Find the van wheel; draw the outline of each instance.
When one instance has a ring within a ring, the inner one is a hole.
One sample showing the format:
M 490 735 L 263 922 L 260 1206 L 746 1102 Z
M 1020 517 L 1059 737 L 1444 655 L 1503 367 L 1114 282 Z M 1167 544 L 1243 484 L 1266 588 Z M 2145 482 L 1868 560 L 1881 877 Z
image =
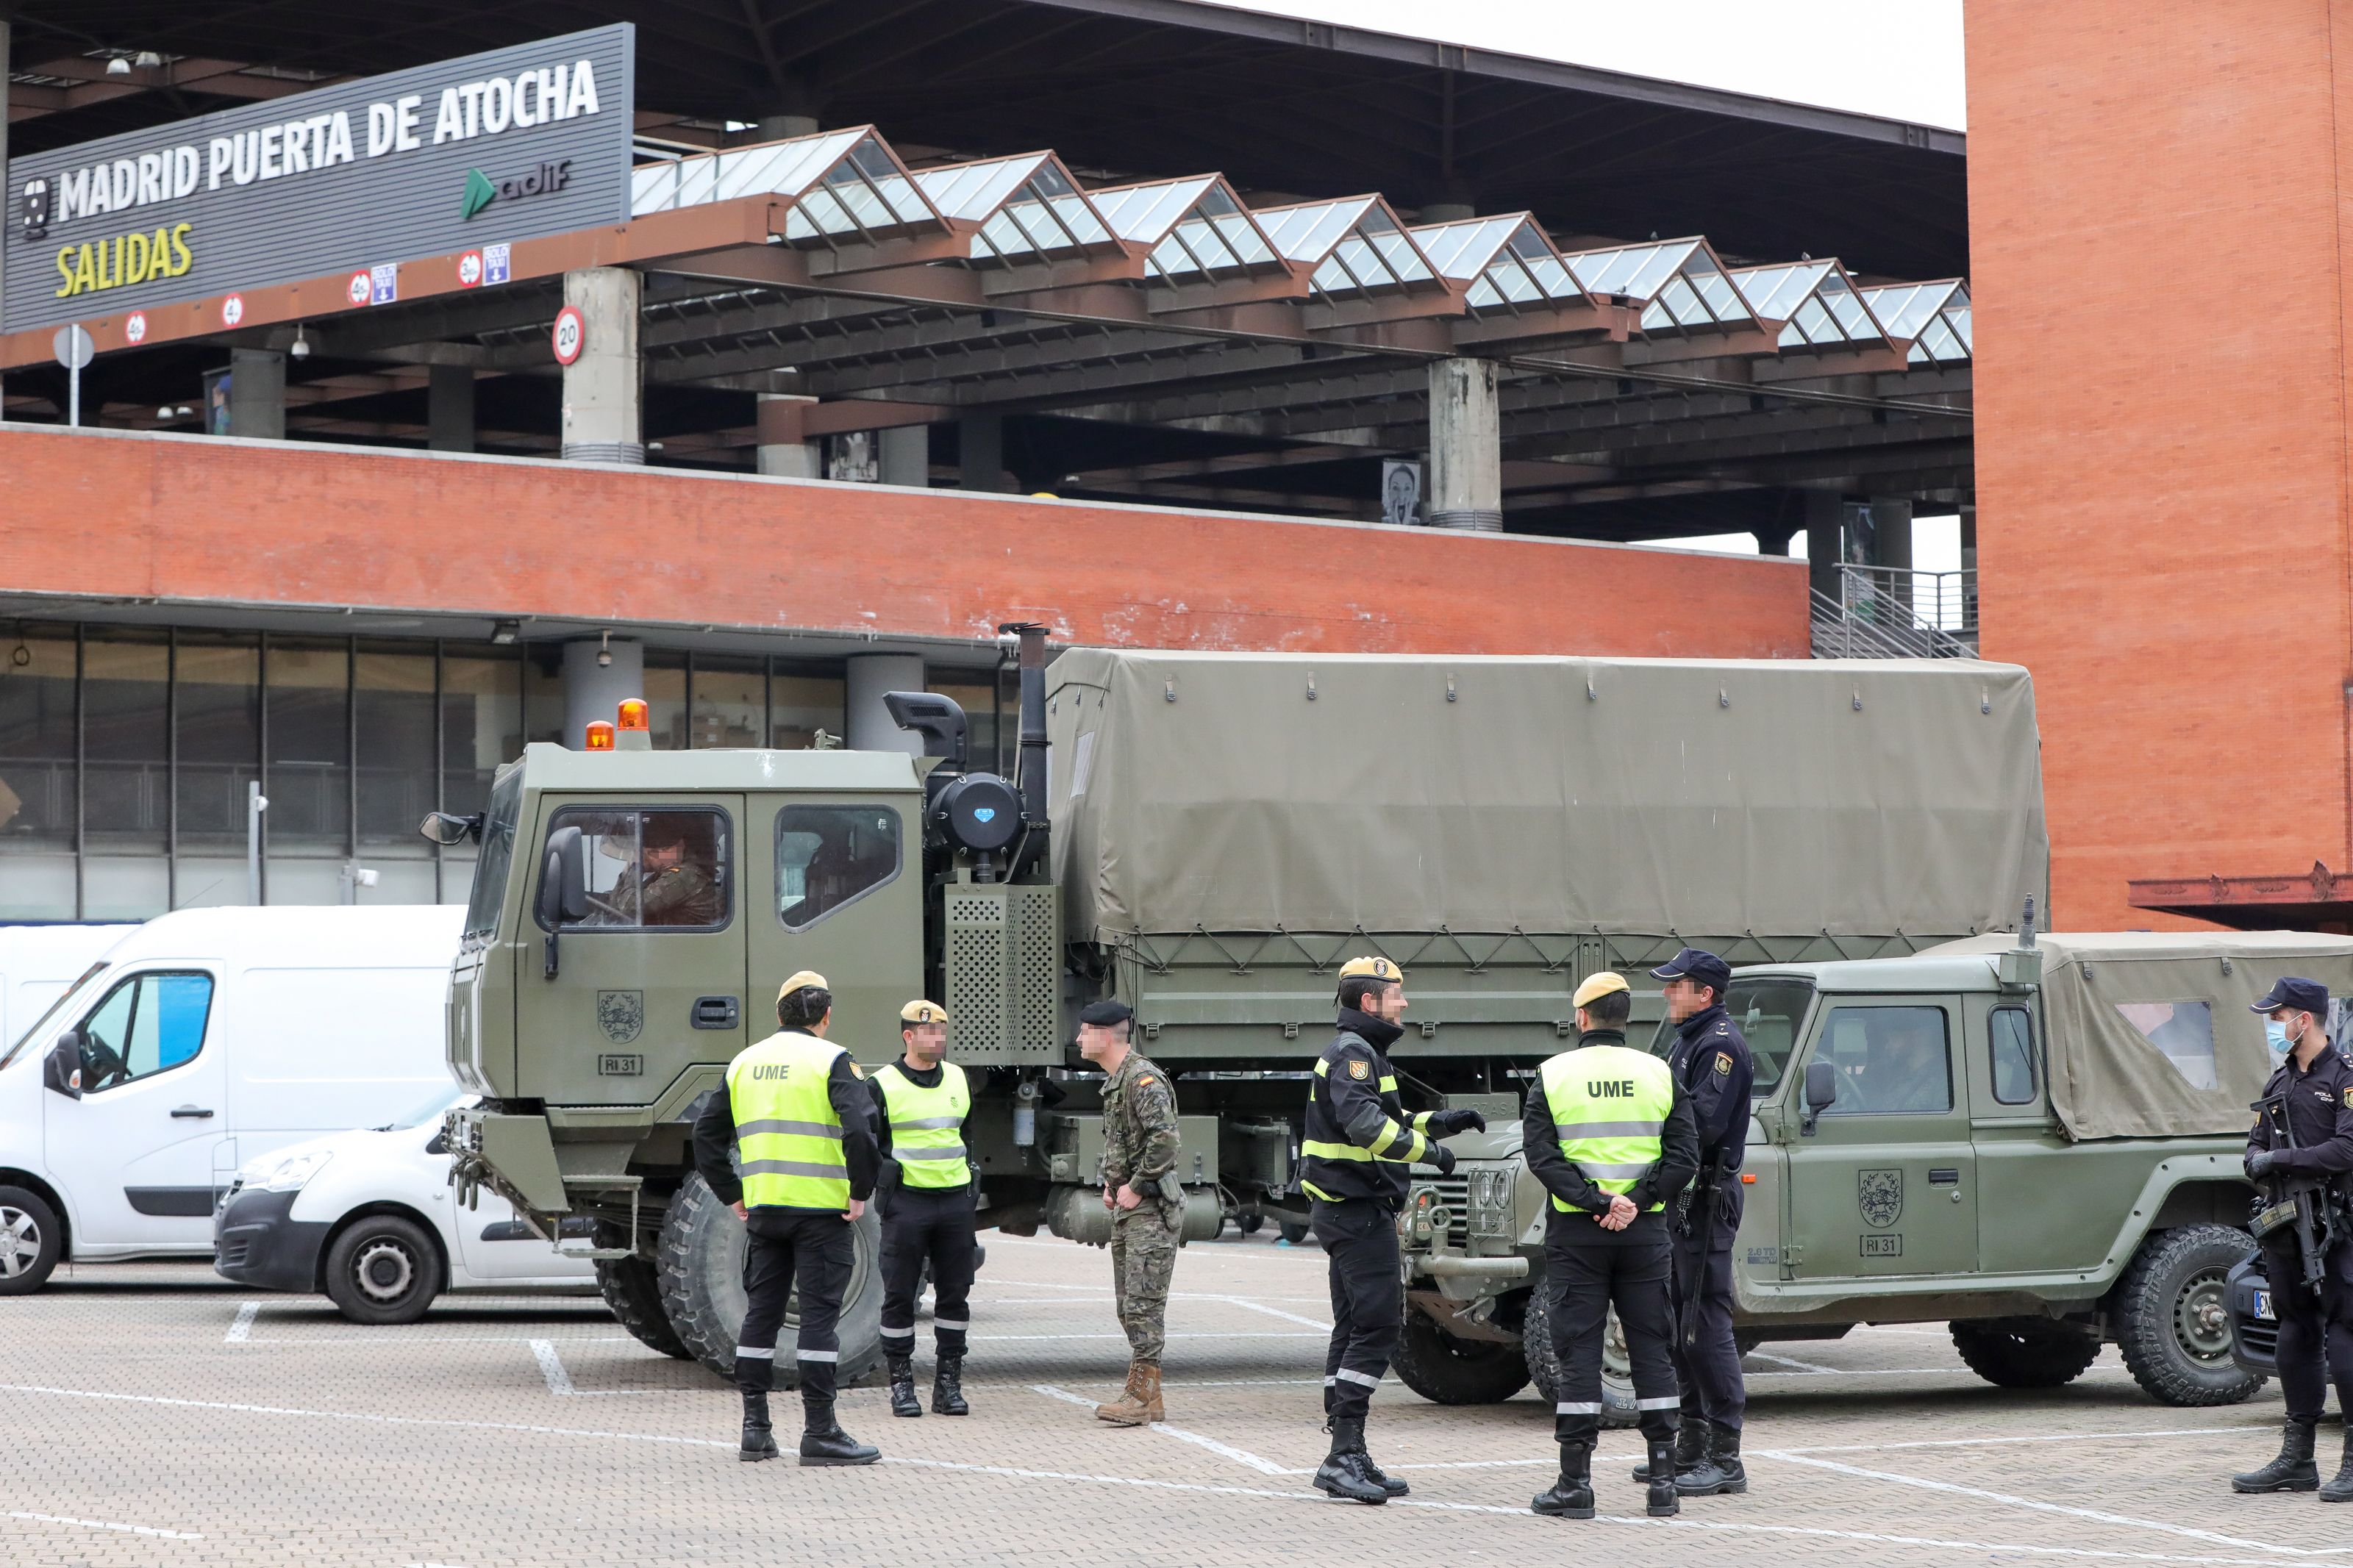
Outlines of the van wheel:
M 344 1227 L 329 1248 L 325 1267 L 325 1291 L 347 1321 L 370 1325 L 407 1324 L 421 1319 L 443 1288 L 443 1268 L 438 1248 L 421 1226 L 395 1214 L 366 1215 Z
M 1531 1295 L 1523 1327 L 1523 1352 L 1528 1372 L 1546 1402 L 1556 1404 L 1565 1397 L 1563 1370 L 1556 1356 L 1549 1327 L 1551 1305 L 1547 1284 L 1540 1279 Z M 1614 1306 L 1608 1312 L 1603 1346 L 1601 1427 L 1620 1430 L 1636 1426 L 1639 1418 L 1630 1373 L 1630 1362 Z
M 2013 1388 L 2058 1388 L 2074 1380 L 2094 1363 L 2101 1348 L 2097 1334 L 2085 1329 L 2044 1319 L 2015 1318 L 1978 1321 L 1957 1321 L 1949 1324 L 1952 1340 L 1963 1361 L 1979 1376 L 1994 1385 Z
M 1530 1372 L 1518 1346 L 1500 1342 L 1472 1341 L 1446 1332 L 1426 1314 L 1409 1307 L 1390 1367 L 1410 1390 L 1437 1404 L 1451 1405 L 1491 1404 L 1508 1400 L 1529 1382 Z
M 662 1222 L 657 1268 L 667 1319 L 691 1356 L 724 1380 L 734 1378 L 734 1351 L 747 1306 L 742 1274 L 746 1237 L 744 1226 L 699 1174 L 690 1175 L 673 1197 Z M 839 1386 L 852 1386 L 881 1365 L 880 1310 L 883 1286 L 880 1265 L 880 1220 L 872 1205 L 854 1226 L 852 1270 L 838 1325 Z M 778 1388 L 797 1387 L 797 1364 L 794 1357 L 798 1320 L 797 1304 L 789 1301 L 777 1342 L 775 1379 Z
M 670 1323 L 663 1306 L 657 1269 L 652 1263 L 635 1258 L 596 1260 L 594 1266 L 600 1293 L 619 1323 L 641 1343 L 667 1356 L 683 1361 L 695 1358 Z
M 60 1259 L 63 1230 L 54 1211 L 41 1196 L 23 1187 L 0 1184 L 0 1296 L 26 1295 L 42 1289 Z
M 2162 1405 L 2185 1407 L 2236 1404 L 2250 1398 L 2265 1382 L 2262 1375 L 2240 1369 L 2231 1359 L 2232 1329 L 2227 1300 L 2227 1272 L 2248 1257 L 2253 1247 L 2245 1232 L 2225 1226 L 2201 1224 L 2158 1233 L 2143 1241 L 2110 1300 L 2116 1336 L 2126 1366 L 2141 1387 Z

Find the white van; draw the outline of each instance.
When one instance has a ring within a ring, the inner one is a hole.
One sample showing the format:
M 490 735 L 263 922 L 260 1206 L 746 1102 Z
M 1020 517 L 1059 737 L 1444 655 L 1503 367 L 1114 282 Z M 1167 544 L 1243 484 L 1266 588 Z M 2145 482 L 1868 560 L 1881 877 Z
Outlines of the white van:
M 192 909 L 164 915 L 129 933 L 0 1057 L 0 1295 L 37 1290 L 58 1262 L 212 1254 L 212 1211 L 242 1163 L 293 1142 L 397 1116 L 448 1081 L 443 1039 L 448 970 L 464 913 L 458 906 L 288 907 Z
M 58 924 L 0 926 L 0 1053 L 5 1051 L 113 944 L 137 927 L 132 924 Z

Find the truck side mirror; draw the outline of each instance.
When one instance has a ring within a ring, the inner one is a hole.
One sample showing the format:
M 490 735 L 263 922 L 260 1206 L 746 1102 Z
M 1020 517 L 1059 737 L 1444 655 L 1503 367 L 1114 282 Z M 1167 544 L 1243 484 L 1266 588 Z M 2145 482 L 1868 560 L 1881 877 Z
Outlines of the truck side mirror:
M 1830 1061 L 1818 1059 L 1808 1063 L 1804 1082 L 1804 1112 L 1799 1128 L 1802 1135 L 1813 1136 L 1819 1116 L 1837 1100 L 1839 1090 L 1837 1068 Z
M 549 837 L 538 893 L 537 913 L 541 923 L 552 930 L 565 923 L 580 921 L 587 916 L 586 840 L 578 826 L 565 826 L 556 830 Z
M 484 821 L 482 813 L 462 816 L 436 811 L 427 815 L 420 824 L 419 834 L 432 843 L 445 847 L 458 845 L 470 838 L 480 841 Z
M 53 1091 L 79 1100 L 83 1096 L 83 1038 L 79 1030 L 70 1030 L 60 1037 L 47 1057 L 44 1066 L 44 1084 Z

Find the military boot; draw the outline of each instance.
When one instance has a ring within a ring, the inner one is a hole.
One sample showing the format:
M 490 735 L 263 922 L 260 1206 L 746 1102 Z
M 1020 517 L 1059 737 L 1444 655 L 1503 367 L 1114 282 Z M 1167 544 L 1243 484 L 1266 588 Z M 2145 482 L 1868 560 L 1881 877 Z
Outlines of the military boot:
M 2285 1425 L 2281 1452 L 2273 1461 L 2255 1471 L 2233 1476 L 2232 1484 L 2234 1493 L 2252 1493 L 2316 1490 L 2319 1484 L 2315 1457 L 2316 1426 L 2314 1422 L 2291 1418 Z
M 1094 1412 L 1097 1418 L 1115 1425 L 1127 1426 L 1145 1425 L 1152 1418 L 1143 1393 L 1144 1363 L 1132 1361 L 1122 1394 L 1113 1402 L 1096 1406 Z
M 1675 1488 L 1681 1496 L 1692 1497 L 1745 1493 L 1748 1483 L 1739 1454 L 1741 1430 L 1712 1422 L 1698 1422 L 1705 1437 L 1705 1454 L 1697 1466 L 1687 1471 L 1679 1471 L 1675 1478 Z
M 1651 1517 L 1669 1517 L 1679 1513 L 1678 1482 L 1673 1470 L 1674 1446 L 1672 1439 L 1655 1440 L 1648 1442 L 1648 1468 L 1649 1477 L 1645 1512 Z
M 1388 1476 L 1372 1458 L 1362 1437 L 1361 1422 L 1356 1449 L 1361 1461 L 1361 1467 L 1368 1479 L 1381 1488 L 1389 1498 L 1397 1498 L 1409 1495 L 1409 1485 L 1405 1480 Z
M 1533 1498 L 1532 1510 L 1541 1515 L 1575 1519 L 1592 1519 L 1595 1514 L 1595 1499 L 1590 1481 L 1590 1445 L 1584 1442 L 1565 1442 L 1560 1445 L 1561 1465 L 1558 1479 L 1551 1489 Z
M 1678 1429 L 1673 1450 L 1674 1473 L 1678 1477 L 1697 1467 L 1706 1455 L 1707 1446 L 1706 1423 L 1694 1418 L 1685 1418 Z M 1633 1468 L 1631 1477 L 1636 1482 L 1648 1483 L 1651 1478 L 1648 1460 Z
M 1333 1436 L 1331 1450 L 1314 1476 L 1313 1485 L 1334 1498 L 1377 1505 L 1387 1502 L 1389 1493 L 1366 1473 L 1362 1419 L 1335 1416 L 1328 1424 Z
M 959 1416 L 968 1415 L 970 1408 L 960 1388 L 962 1355 L 941 1355 L 937 1362 L 932 1398 L 933 1413 Z
M 2348 1421 L 2340 1468 L 2336 1476 L 2318 1488 L 2318 1500 L 2325 1502 L 2353 1501 L 2353 1420 Z
M 798 1450 L 802 1467 L 861 1466 L 876 1462 L 881 1456 L 878 1447 L 858 1442 L 839 1427 L 834 1414 L 834 1404 L 830 1399 L 822 1401 L 804 1400 L 805 1428 Z
M 774 1438 L 766 1390 L 742 1390 L 744 1415 L 739 1458 L 745 1462 L 754 1462 L 778 1458 L 779 1449 Z
M 894 1417 L 919 1417 L 923 1412 L 914 1390 L 912 1354 L 888 1353 L 886 1359 L 891 1412 Z

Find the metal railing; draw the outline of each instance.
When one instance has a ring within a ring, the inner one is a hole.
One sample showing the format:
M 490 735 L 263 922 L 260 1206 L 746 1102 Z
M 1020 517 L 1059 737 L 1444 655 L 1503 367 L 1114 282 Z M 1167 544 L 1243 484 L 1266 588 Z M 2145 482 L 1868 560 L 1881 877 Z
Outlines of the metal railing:
M 1850 565 L 1839 567 L 1839 595 L 1834 598 L 1817 589 L 1810 592 L 1812 651 L 1817 658 L 1978 658 L 1978 589 L 1975 571 L 1926 572 L 1907 568 Z

